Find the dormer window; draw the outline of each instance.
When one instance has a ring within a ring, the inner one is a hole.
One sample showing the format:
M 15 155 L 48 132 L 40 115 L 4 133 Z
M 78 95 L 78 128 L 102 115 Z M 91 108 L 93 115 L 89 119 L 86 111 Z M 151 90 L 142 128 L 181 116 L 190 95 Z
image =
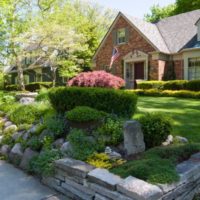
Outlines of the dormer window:
M 126 29 L 124 28 L 120 29 L 118 29 L 117 32 L 117 44 L 122 44 L 126 42 Z

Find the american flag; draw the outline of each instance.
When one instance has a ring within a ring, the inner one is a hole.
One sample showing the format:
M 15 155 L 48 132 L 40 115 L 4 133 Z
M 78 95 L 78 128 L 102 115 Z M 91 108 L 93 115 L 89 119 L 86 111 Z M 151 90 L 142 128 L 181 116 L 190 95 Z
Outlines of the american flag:
M 115 48 L 114 46 L 113 51 L 110 64 L 110 69 L 115 61 L 116 59 L 117 61 L 117 59 L 120 55 L 119 51 L 118 50 L 116 46 Z

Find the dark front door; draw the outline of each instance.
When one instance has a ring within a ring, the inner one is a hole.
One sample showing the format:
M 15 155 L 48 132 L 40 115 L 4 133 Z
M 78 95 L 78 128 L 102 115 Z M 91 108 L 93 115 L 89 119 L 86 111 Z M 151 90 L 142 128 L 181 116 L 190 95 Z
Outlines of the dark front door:
M 144 79 L 144 62 L 137 62 L 139 63 L 134 63 L 134 78 L 135 80 L 140 79 Z

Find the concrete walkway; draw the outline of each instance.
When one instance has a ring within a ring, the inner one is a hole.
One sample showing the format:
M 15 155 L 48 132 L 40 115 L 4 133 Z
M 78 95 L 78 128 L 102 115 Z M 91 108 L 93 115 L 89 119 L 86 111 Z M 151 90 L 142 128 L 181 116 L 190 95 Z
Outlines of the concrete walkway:
M 6 161 L 0 161 L 0 200 L 68 200 L 67 198 L 60 195 L 54 191 L 43 185 L 36 179 L 33 177 L 26 174 L 22 171 L 5 162 Z

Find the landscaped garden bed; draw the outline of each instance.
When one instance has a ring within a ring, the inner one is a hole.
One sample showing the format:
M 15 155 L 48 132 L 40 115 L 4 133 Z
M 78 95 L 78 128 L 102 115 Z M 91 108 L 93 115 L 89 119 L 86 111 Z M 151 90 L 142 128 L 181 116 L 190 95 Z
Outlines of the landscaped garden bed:
M 51 89 L 50 91 L 43 91 L 36 97 L 36 101 L 28 105 L 21 104 L 16 101 L 13 93 L 8 93 L 1 96 L 0 110 L 2 111 L 1 116 L 1 155 L 23 169 L 42 178 L 43 182 L 48 185 L 72 198 L 79 199 L 156 199 L 160 198 L 167 199 L 177 199 L 183 197 L 186 193 L 190 193 L 189 197 L 194 196 L 199 177 L 194 177 L 194 173 L 200 172 L 199 161 L 199 154 L 190 158 L 194 154 L 200 152 L 200 145 L 197 143 L 190 144 L 186 138 L 176 137 L 176 135 L 189 136 L 177 130 L 176 125 L 170 118 L 173 118 L 173 114 L 170 116 L 165 116 L 161 113 L 150 113 L 151 104 L 146 105 L 149 113 L 145 113 L 145 101 L 150 97 L 139 97 L 138 107 L 136 109 L 137 97 L 133 91 L 93 88 L 65 87 Z M 147 186 L 148 190 L 136 189 L 139 184 Z M 138 139 L 131 145 L 137 145 L 133 148 L 129 148 L 134 136 Z M 156 98 L 153 102 L 157 105 L 160 99 Z M 146 151 L 144 152 L 144 147 L 142 141 L 146 143 Z M 133 117 L 140 122 L 129 120 Z M 128 184 L 135 185 L 135 188 L 130 188 Z M 158 109 L 165 109 L 165 104 Z M 119 180 L 114 183 L 110 180 Z M 198 142 L 198 139 L 190 141 Z M 189 142 L 192 137 L 189 137 Z

